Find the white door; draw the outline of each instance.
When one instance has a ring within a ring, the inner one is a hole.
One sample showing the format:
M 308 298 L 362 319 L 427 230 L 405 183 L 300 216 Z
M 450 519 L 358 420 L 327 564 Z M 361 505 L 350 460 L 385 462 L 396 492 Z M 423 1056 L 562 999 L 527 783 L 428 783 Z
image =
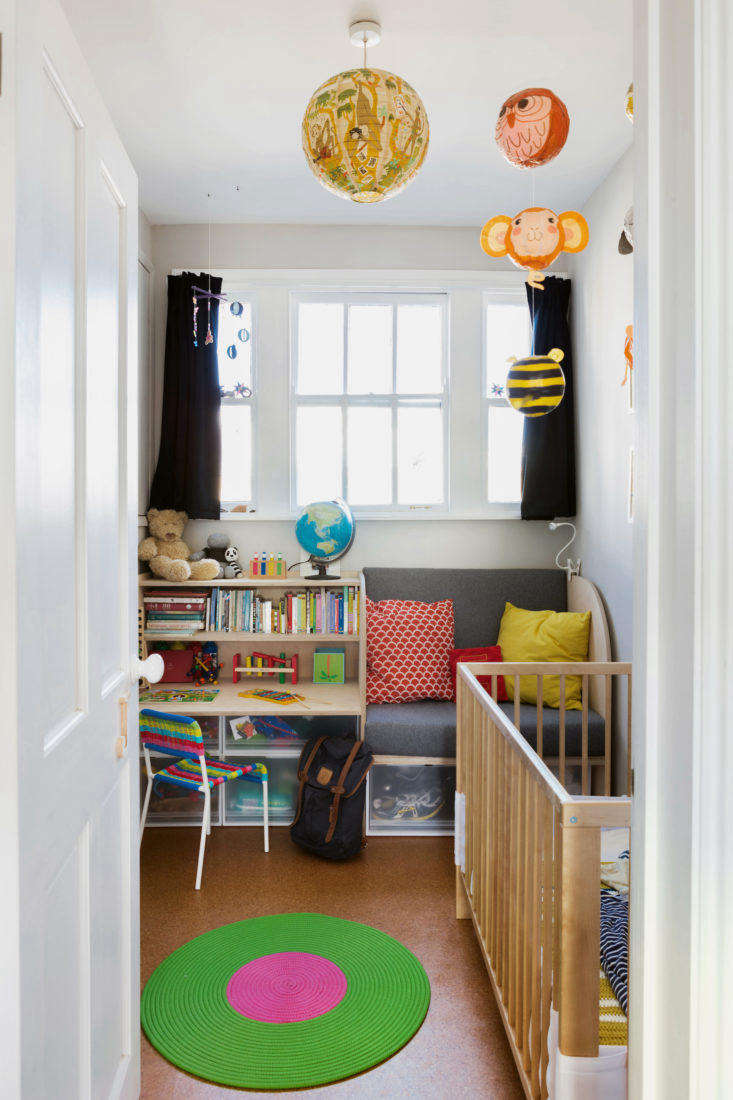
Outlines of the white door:
M 137 180 L 57 0 L 15 0 L 16 35 L 2 47 L 15 50 L 15 420 L 17 563 L 20 1064 L 22 1096 L 39 1100 L 137 1095 L 139 1089 L 137 808 L 138 798 L 136 682 L 131 680 L 136 650 L 136 536 Z M 130 692 L 129 747 L 116 749 Z

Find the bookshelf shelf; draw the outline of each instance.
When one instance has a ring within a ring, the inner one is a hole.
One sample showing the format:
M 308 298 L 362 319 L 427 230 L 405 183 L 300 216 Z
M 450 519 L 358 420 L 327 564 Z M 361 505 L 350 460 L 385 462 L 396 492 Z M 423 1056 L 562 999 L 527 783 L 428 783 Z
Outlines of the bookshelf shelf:
M 278 643 L 286 645 L 309 643 L 316 644 L 342 644 L 346 643 L 359 644 L 360 638 L 358 634 L 311 634 L 288 634 L 259 632 L 255 633 L 232 631 L 215 632 L 203 631 L 187 634 L 179 632 L 157 632 L 145 630 L 144 635 L 146 640 L 158 642 L 163 641 L 206 641 L 227 642 L 242 641 Z
M 163 588 L 200 589 L 212 587 L 289 588 L 318 588 L 329 587 L 342 588 L 346 586 L 360 586 L 360 573 L 344 573 L 340 578 L 311 580 L 293 576 L 276 578 L 269 577 L 226 579 L 203 581 L 190 580 L 185 582 L 173 583 L 163 579 L 155 578 L 150 574 L 142 574 L 139 578 L 139 587 L 144 588 Z
M 211 702 L 166 703 L 157 705 L 160 710 L 193 716 L 212 715 L 240 716 L 247 714 L 258 716 L 275 715 L 287 721 L 288 717 L 357 716 L 361 715 L 361 699 L 358 681 L 335 685 L 300 683 L 296 686 L 273 684 L 270 677 L 249 677 L 246 682 L 241 681 L 236 685 L 230 682 L 220 682 L 218 698 Z M 293 692 L 304 696 L 304 702 L 278 705 L 255 699 L 241 697 L 240 692 L 261 688 Z M 165 684 L 166 688 L 183 690 L 192 687 L 189 683 L 182 685 Z M 155 703 L 142 702 L 141 706 L 156 707 Z

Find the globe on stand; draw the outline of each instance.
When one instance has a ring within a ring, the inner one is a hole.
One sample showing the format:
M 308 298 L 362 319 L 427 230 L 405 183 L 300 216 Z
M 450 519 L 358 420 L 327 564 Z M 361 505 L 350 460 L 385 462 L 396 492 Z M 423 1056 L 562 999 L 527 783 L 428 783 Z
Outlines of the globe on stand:
M 314 502 L 306 505 L 298 516 L 295 526 L 295 535 L 300 545 L 307 554 L 317 572 L 305 579 L 339 579 L 328 573 L 328 564 L 337 560 L 347 553 L 353 543 L 355 534 L 355 521 L 350 509 L 344 500 L 338 498 L 333 500 Z

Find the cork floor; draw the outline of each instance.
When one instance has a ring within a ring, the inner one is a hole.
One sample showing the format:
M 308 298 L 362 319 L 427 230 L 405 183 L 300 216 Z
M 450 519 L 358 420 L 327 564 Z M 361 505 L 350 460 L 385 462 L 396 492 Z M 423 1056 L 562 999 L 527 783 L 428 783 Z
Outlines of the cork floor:
M 433 995 L 426 1021 L 412 1040 L 389 1061 L 358 1077 L 326 1087 L 286 1093 L 290 1096 L 348 1098 L 484 1098 L 512 1100 L 523 1095 L 470 922 L 455 920 L 451 838 L 372 838 L 359 859 L 338 865 L 315 859 L 293 847 L 284 828 L 271 829 L 271 850 L 268 857 L 261 850 L 261 832 L 255 828 L 215 828 L 208 840 L 202 890 L 193 890 L 199 831 L 191 829 L 147 829 L 141 851 L 141 973 L 142 983 L 170 951 L 201 932 L 246 917 L 289 911 L 317 911 L 373 925 L 403 942 L 421 959 L 430 980 Z M 217 1100 L 221 1097 L 274 1095 L 225 1088 L 190 1077 L 166 1062 L 142 1037 L 142 1096 L 150 1100 Z

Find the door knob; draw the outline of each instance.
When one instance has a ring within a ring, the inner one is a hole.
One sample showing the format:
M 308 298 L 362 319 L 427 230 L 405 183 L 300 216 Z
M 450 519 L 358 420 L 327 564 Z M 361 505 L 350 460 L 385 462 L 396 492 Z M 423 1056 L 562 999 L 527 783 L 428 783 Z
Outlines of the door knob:
M 147 679 L 149 683 L 156 683 L 160 681 L 163 675 L 165 668 L 163 657 L 158 653 L 152 653 L 145 660 L 135 659 L 132 671 L 134 677 Z

